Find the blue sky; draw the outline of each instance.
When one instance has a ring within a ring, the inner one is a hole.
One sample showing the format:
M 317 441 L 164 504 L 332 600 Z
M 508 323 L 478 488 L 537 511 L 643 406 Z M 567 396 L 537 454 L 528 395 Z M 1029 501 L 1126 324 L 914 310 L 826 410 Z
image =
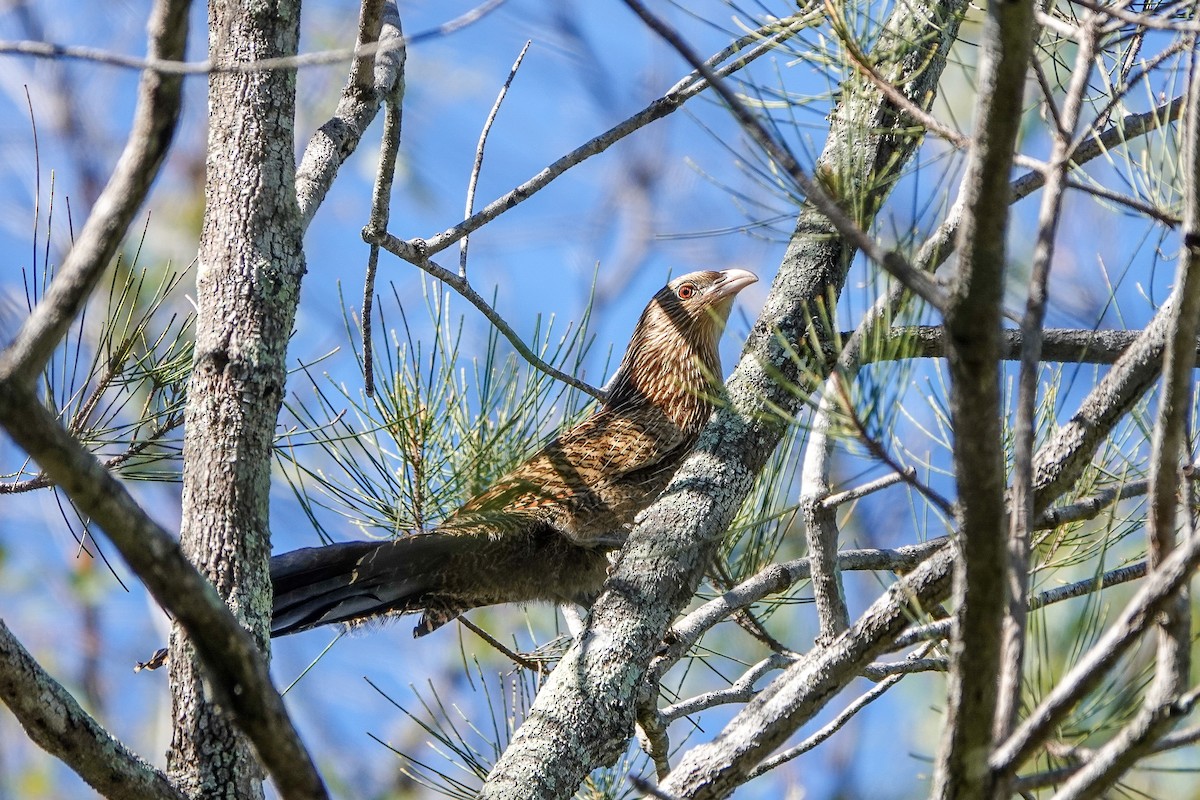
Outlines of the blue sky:
M 471 238 L 470 278 L 520 334 L 531 335 L 538 314 L 578 320 L 595 274 L 603 292 L 585 377 L 600 385 L 608 351 L 619 354 L 644 302 L 672 274 L 708 267 L 751 269 L 762 281 L 741 294 L 722 349 L 726 371 L 734 364 L 742 339 L 774 277 L 790 222 L 745 231 L 748 222 L 791 212 L 791 206 L 747 172 L 748 149 L 723 111 L 705 97 L 584 164 Z M 533 42 L 492 130 L 475 203 L 478 208 L 651 101 L 687 72 L 681 60 L 642 28 L 619 3 L 511 1 L 483 20 L 449 36 L 424 40 L 409 51 L 403 139 L 390 228 L 400 238 L 426 237 L 457 223 L 481 125 L 521 46 Z M 133 674 L 128 667 L 166 640 L 164 619 L 122 565 L 115 567 L 131 588 L 127 594 L 99 568 L 85 580 L 53 495 L 45 492 L 6 501 L 0 521 L 0 570 L 5 620 L 36 655 L 69 685 L 79 670 L 77 597 L 84 591 L 100 598 L 104 641 L 99 653 L 109 705 L 100 716 L 146 758 L 160 762 L 169 738 L 165 674 Z M 9 332 L 22 298 L 20 271 L 41 263 L 52 174 L 56 207 L 49 261 L 59 261 L 67 243 L 63 197 L 82 198 L 87 168 L 105 176 L 124 141 L 135 74 L 79 61 L 60 67 L 87 132 L 85 153 L 57 128 L 53 65 L 9 58 L 1 61 L 0 252 L 0 331 Z M 452 626 L 416 643 L 404 623 L 343 639 L 289 695 L 289 701 L 331 784 L 358 798 L 383 790 L 397 762 L 366 733 L 412 746 L 420 731 L 361 678 L 368 676 L 404 705 L 416 704 L 409 686 L 429 687 L 469 709 L 480 697 L 466 688 L 459 664 L 461 645 L 491 659 L 479 642 Z M 358 234 L 367 219 L 380 127 L 377 123 L 345 167 L 306 237 L 308 269 L 288 365 L 307 363 L 340 347 L 344 353 L 321 363 L 332 379 L 356 386 L 339 297 L 357 310 L 368 249 Z M 824 798 L 836 789 L 822 775 L 845 774 L 861 797 L 916 797 L 936 741 L 931 715 L 906 712 L 938 705 L 937 681 L 918 677 L 865 713 L 847 744 L 826 746 L 745 797 L 776 797 L 789 785 L 802 784 L 808 798 Z M 184 265 L 194 258 L 199 221 L 204 123 L 204 80 L 192 78 L 177 146 L 151 199 L 143 261 Z M 96 6 L 67 0 L 38 4 L 47 40 L 139 54 L 148 3 L 126 1 Z M 1099 228 L 1086 199 L 1064 227 L 1063 238 L 1110 238 L 1115 269 L 1134 264 L 1121 313 L 1106 311 L 1103 324 L 1144 322 L 1151 306 L 1138 298 L 1161 290 L 1170 274 L 1143 227 Z M 934 220 L 937 207 L 913 224 L 913 210 L 930 190 L 948 197 L 957 179 L 957 158 L 940 158 L 934 145 L 926 172 L 903 180 L 884 218 L 896 220 L 897 238 Z M 659 4 L 702 54 L 716 52 L 758 9 L 707 2 L 686 4 L 696 16 Z M 343 80 L 341 67 L 304 70 L 299 81 L 298 147 L 334 108 Z M 358 6 L 338 0 L 305 8 L 303 50 L 345 46 L 352 41 Z M 1096 323 L 1087 294 L 1107 291 L 1093 263 L 1066 263 L 1057 273 L 1080 290 L 1051 310 L 1051 324 Z M 832 78 L 808 63 L 780 56 L 756 64 L 755 77 L 808 98 L 823 94 Z M 422 318 L 422 279 L 414 267 L 383 256 L 379 289 L 394 320 L 391 281 L 412 320 Z M 316 543 L 315 536 L 283 481 L 278 482 L 271 509 L 278 549 Z M 278 642 L 273 669 L 281 686 L 290 683 L 334 636 L 316 631 Z M 823 143 L 827 102 L 800 106 L 788 137 L 807 165 Z M 474 6 L 463 2 L 405 2 L 400 5 L 406 32 L 426 31 Z M 178 529 L 178 486 L 154 484 L 135 487 L 147 508 L 169 529 Z M 899 544 L 911 533 L 894 507 L 865 505 L 864 517 L 894 523 L 880 543 Z M 480 350 L 488 332 L 483 318 L 463 301 L 451 300 L 464 319 L 467 352 Z M 872 295 L 860 269 L 848 285 L 843 316 L 850 320 Z M 39 762 L 27 744 L 13 745 L 0 782 Z M 1014 229 L 1014 259 L 1026 252 L 1032 202 L 1024 203 Z M 970 94 L 950 91 L 941 109 L 966 127 Z M 27 36 L 10 10 L 0 13 L 0 38 Z M 203 8 L 196 8 L 190 57 L 203 57 Z M 38 134 L 37 162 L 22 86 L 29 84 Z M 0 716 L 0 743 L 22 740 L 11 720 Z M 520 614 L 487 615 L 499 636 Z M 7 470 L 20 455 L 0 437 L 0 460 Z M 694 737 L 711 736 L 724 716 L 718 711 Z M 55 769 L 54 786 L 73 793 L 73 778 Z M 874 585 L 850 589 L 860 606 Z M 458 260 L 454 248 L 438 259 L 449 268 Z M 31 237 L 35 204 L 40 204 L 36 242 Z M 290 389 L 306 392 L 306 380 L 297 375 Z M 915 719 L 911 731 L 893 721 Z

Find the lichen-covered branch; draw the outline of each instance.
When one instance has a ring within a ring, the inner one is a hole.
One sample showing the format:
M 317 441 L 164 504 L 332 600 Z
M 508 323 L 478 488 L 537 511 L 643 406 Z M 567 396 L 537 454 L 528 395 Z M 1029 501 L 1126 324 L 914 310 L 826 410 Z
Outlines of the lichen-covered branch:
M 185 796 L 169 782 L 164 774 L 130 751 L 81 708 L 69 692 L 42 668 L 22 646 L 4 623 L 0 620 L 0 697 L 33 741 L 47 752 L 63 761 L 97 792 L 112 800 L 185 800 Z
M 357 50 L 378 41 L 382 47 L 378 53 L 361 57 L 355 61 L 333 116 L 319 128 L 309 141 L 296 173 L 296 190 L 303 227 L 307 229 L 345 160 L 355 151 L 362 136 L 377 114 L 385 99 L 403 94 L 406 51 L 396 4 L 390 0 L 364 0 L 360 14 Z
M 820 213 L 807 205 L 802 211 L 784 261 L 728 387 L 729 405 L 719 410 L 666 491 L 642 517 L 619 556 L 606 589 L 594 606 L 587 629 L 558 665 L 482 789 L 483 798 L 567 797 L 594 767 L 615 760 L 628 744 L 646 669 L 672 619 L 691 596 L 754 477 L 781 438 L 786 422 L 778 412 L 793 413 L 801 402 L 792 388 L 804 382 L 790 342 L 808 342 L 813 324 L 820 326 L 823 305 L 841 290 L 853 251 Z M 879 203 L 894 183 L 875 171 L 901 171 L 920 139 L 870 83 L 855 77 L 844 86 L 828 148 L 818 168 L 846 171 L 837 177 L 848 190 Z M 951 2 L 929 7 L 905 8 L 893 15 L 890 24 L 914 26 L 912 33 L 897 32 L 896 41 L 910 45 L 892 48 L 887 67 L 908 76 L 904 88 L 921 101 L 931 103 L 949 45 L 953 41 L 964 5 Z M 869 662 L 869 658 L 846 668 L 852 671 Z M 810 358 L 823 364 L 822 354 L 810 354 Z M 860 155 L 849 158 L 848 147 Z
M 122 484 L 64 429 L 33 393 L 0 381 L 0 424 L 87 516 L 103 530 L 150 593 L 187 632 L 203 661 L 207 680 L 221 702 L 248 735 L 284 798 L 321 797 L 320 782 L 279 695 L 271 684 L 267 666 L 253 639 L 239 624 L 215 590 L 184 555 L 176 538 L 152 520 L 136 503 Z

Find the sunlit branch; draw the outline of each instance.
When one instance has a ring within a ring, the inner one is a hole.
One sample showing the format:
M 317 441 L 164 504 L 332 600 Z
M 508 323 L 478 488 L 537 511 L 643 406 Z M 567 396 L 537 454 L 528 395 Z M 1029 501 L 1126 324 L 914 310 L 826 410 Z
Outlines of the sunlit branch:
M 5 624 L 0 620 L 0 697 L 34 742 L 47 752 L 63 761 L 100 794 L 107 797 L 144 797 L 150 800 L 184 800 L 184 794 L 171 784 L 164 774 L 130 751 L 81 708 L 73 696 L 38 664 L 17 640 Z
M 409 252 L 423 251 L 428 257 L 438 253 L 535 194 L 571 168 L 589 158 L 602 152 L 643 127 L 676 111 L 692 98 L 702 93 L 710 84 L 700 71 L 696 71 L 680 81 L 663 95 L 635 114 L 550 164 L 529 180 L 493 201 L 469 218 L 442 232 L 424 239 L 408 240 Z M 792 16 L 773 22 L 742 38 L 706 62 L 712 74 L 721 77 L 734 73 L 775 48 L 821 18 L 820 12 L 805 10 Z M 749 48 L 742 56 L 718 68 L 716 64 L 724 61 L 745 48 Z
M 181 107 L 182 78 L 147 72 L 141 76 L 131 133 L 116 167 L 45 294 L 23 324 L 14 341 L 0 355 L 0 382 L 12 381 L 30 386 L 86 303 L 98 279 L 110 263 L 160 169 L 173 138 Z M 164 0 L 155 4 L 150 23 L 149 52 L 156 57 L 168 58 L 182 55 L 186 43 L 189 2 L 182 0 Z

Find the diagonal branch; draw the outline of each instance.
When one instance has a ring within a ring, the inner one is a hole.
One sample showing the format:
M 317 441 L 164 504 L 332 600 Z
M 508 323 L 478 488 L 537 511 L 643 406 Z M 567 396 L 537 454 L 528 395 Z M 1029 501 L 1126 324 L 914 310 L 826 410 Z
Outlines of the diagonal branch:
M 428 256 L 435 255 L 535 194 L 571 168 L 589 158 L 603 152 L 616 143 L 650 123 L 669 115 L 709 87 L 709 80 L 698 71 L 685 77 L 642 110 L 550 164 L 535 176 L 490 203 L 467 219 L 448 229 L 426 239 L 409 240 L 406 244 L 411 248 L 421 250 Z M 711 69 L 749 47 L 743 55 L 711 73 L 721 77 L 727 76 L 766 54 L 810 25 L 823 19 L 820 11 L 805 8 L 798 13 L 771 23 L 741 38 L 704 63 Z
M 1180 481 L 1180 461 L 1187 445 L 1187 418 L 1192 407 L 1195 342 L 1200 314 L 1200 59 L 1192 49 L 1182 153 L 1182 177 L 1184 209 L 1183 240 L 1184 250 L 1177 269 L 1179 300 L 1165 351 L 1159 408 L 1153 434 L 1149 484 L 1150 506 L 1147 530 L 1149 559 L 1152 577 L 1156 577 L 1165 560 L 1180 544 L 1177 527 Z M 1178 704 L 1188 684 L 1191 661 L 1191 613 L 1186 585 L 1162 603 L 1161 613 L 1155 621 L 1157 647 L 1154 677 L 1138 712 L 1126 727 L 1104 745 L 1081 771 L 1068 780 L 1056 797 L 1065 800 L 1098 796 L 1120 778 L 1191 707 Z M 1195 530 L 1182 539 L 1196 539 Z
M 403 93 L 406 50 L 397 8 L 393 0 L 368 0 L 362 4 L 356 51 L 361 53 L 370 44 L 378 42 L 381 49 L 376 55 L 363 55 L 355 62 L 334 114 L 310 139 L 297 170 L 296 187 L 302 226 L 307 228 L 332 184 L 341 165 L 356 149 L 363 134 L 376 116 L 384 98 Z
M 805 205 L 775 282 L 727 388 L 730 403 L 715 414 L 692 452 L 657 501 L 643 513 L 620 554 L 582 635 L 563 657 L 482 788 L 484 798 L 568 797 L 594 767 L 613 761 L 626 749 L 649 660 L 658 650 L 671 620 L 691 597 L 737 509 L 786 428 L 786 416 L 796 412 L 808 369 L 825 369 L 822 353 L 804 353 L 811 363 L 801 365 L 792 343 L 832 337 L 823 308 L 842 286 L 855 250 L 841 239 L 819 211 Z M 853 76 L 844 84 L 821 168 L 861 162 L 850 151 L 872 166 L 839 174 L 848 193 L 883 202 L 920 138 L 872 86 Z M 882 52 L 900 68 L 914 61 L 924 65 L 903 84 L 909 95 L 931 102 L 966 5 L 950 2 L 895 10 L 889 19 L 894 46 Z M 713 795 L 729 793 L 731 784 L 713 784 Z M 869 661 L 846 668 L 854 674 Z
M 695 72 L 678 82 L 661 97 L 639 112 L 557 160 L 532 178 L 453 227 L 427 239 L 401 240 L 387 232 L 387 215 L 379 210 L 385 197 L 377 191 L 371 219 L 363 233 L 363 239 L 374 248 L 382 248 L 417 267 L 449 286 L 477 308 L 527 362 L 540 371 L 597 399 L 604 400 L 603 391 L 580 379 L 556 368 L 537 356 L 482 295 L 471 286 L 462 268 L 457 274 L 437 264 L 432 257 L 544 188 L 570 168 L 599 153 L 643 127 L 677 110 L 708 87 L 708 81 Z M 803 11 L 782 20 L 775 21 L 741 38 L 708 60 L 706 64 L 710 66 L 723 62 L 749 47 L 743 55 L 717 70 L 716 75 L 725 76 L 737 71 L 796 34 L 821 16 L 811 11 Z M 394 145 L 385 144 L 380 164 L 394 157 Z
M 72 695 L 39 665 L 14 636 L 4 623 L 0 620 L 0 697 L 35 743 L 70 767 L 97 792 L 106 797 L 136 797 L 151 800 L 185 800 L 185 796 L 159 771 L 129 750 L 81 708 Z
M 104 530 L 134 573 L 144 583 L 152 596 L 183 626 L 200 655 L 212 687 L 254 745 L 261 760 L 284 798 L 325 798 L 323 784 L 270 680 L 267 665 L 250 634 L 239 624 L 212 586 L 184 555 L 178 541 L 145 513 L 124 487 L 82 445 L 69 434 L 29 390 L 0 381 L 0 422 L 14 439 L 68 495 L 74 504 Z
M 521 357 L 534 367 L 555 379 L 580 390 L 602 401 L 605 396 L 604 392 L 579 378 L 556 368 L 538 356 L 512 328 L 486 299 L 475 290 L 466 278 L 441 266 L 426 256 L 422 250 L 414 250 L 410 244 L 383 231 L 366 228 L 362 231 L 364 240 L 373 246 L 378 246 L 418 267 L 434 278 L 444 283 L 477 308 L 488 320 L 510 343 Z
M 810 720 L 876 656 L 884 653 L 892 639 L 908 625 L 915 610 L 939 602 L 950 593 L 954 548 L 941 548 L 913 572 L 891 585 L 849 629 L 826 647 L 812 649 L 756 695 L 712 742 L 691 749 L 660 788 L 669 795 L 680 797 L 723 797 L 747 779 L 761 762 L 794 731 Z
M 999 773 L 1017 769 L 1024 763 L 1076 703 L 1100 682 L 1121 656 L 1151 628 L 1151 620 L 1189 578 L 1200 563 L 1200 537 L 1192 537 L 1172 552 L 1147 578 L 1114 623 L 1057 683 L 1054 688 L 992 755 L 990 761 L 991 768 Z
M 728 85 L 712 71 L 677 33 L 648 11 L 639 0 L 625 0 L 626 5 L 667 42 L 701 75 L 728 106 L 730 111 L 745 131 L 796 184 L 803 191 L 806 201 L 827 219 L 845 241 L 890 273 L 909 289 L 939 310 L 946 305 L 945 291 L 925 273 L 916 269 L 896 251 L 885 249 L 872 237 L 815 181 L 809 177 L 786 145 L 772 134 Z
M 182 77 L 146 71 L 141 77 L 131 133 L 114 171 L 44 297 L 27 318 L 11 345 L 0 356 L 0 382 L 12 381 L 31 386 L 71 324 L 80 313 L 98 279 L 116 253 L 132 219 L 146 197 L 172 142 L 181 108 Z M 182 58 L 188 31 L 189 0 L 157 0 L 148 23 L 148 50 L 152 58 Z
M 533 41 L 528 39 L 519 53 L 486 118 L 481 130 L 467 187 L 464 215 L 468 218 L 472 215 L 474 208 L 475 194 L 483 163 L 485 150 L 489 134 L 502 104 Z M 460 277 L 466 278 L 469 246 L 469 236 L 464 236 L 460 243 L 459 272 Z

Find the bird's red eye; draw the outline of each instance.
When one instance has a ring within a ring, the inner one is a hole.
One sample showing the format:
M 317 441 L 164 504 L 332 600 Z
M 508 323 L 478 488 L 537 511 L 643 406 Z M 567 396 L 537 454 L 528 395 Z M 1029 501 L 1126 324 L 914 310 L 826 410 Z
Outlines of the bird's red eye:
M 677 297 L 681 300 L 687 300 L 695 296 L 697 292 L 697 289 L 695 285 L 691 283 L 684 283 L 676 291 Z

